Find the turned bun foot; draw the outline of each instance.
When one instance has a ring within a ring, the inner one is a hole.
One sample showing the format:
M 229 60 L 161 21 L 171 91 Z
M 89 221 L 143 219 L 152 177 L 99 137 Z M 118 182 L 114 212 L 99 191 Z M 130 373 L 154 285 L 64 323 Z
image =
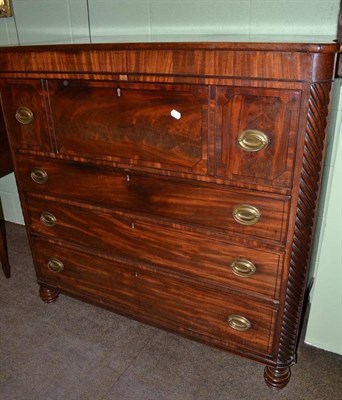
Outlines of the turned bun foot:
M 57 299 L 59 295 L 59 290 L 57 289 L 41 285 L 39 290 L 39 294 L 42 300 L 46 303 L 51 303 L 57 300 Z
M 281 389 L 285 387 L 289 381 L 291 376 L 291 371 L 289 367 L 287 368 L 280 368 L 266 367 L 264 371 L 264 378 L 267 385 L 273 389 Z

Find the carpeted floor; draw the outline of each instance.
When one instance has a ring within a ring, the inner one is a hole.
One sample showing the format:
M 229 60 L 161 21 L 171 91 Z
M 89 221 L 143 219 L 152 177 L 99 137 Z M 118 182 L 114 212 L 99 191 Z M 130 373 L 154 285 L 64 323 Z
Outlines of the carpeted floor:
M 263 379 L 264 366 L 128 319 L 104 310 L 61 295 L 56 303 L 47 305 L 40 300 L 33 267 L 24 227 L 7 223 L 8 242 L 13 275 L 8 281 L 0 272 L 0 400 L 7 400 L 196 400 L 266 400 L 271 399 L 342 400 L 342 356 L 316 349 L 302 343 L 299 349 L 297 365 L 292 368 L 292 377 L 288 387 L 276 393 L 265 385 Z

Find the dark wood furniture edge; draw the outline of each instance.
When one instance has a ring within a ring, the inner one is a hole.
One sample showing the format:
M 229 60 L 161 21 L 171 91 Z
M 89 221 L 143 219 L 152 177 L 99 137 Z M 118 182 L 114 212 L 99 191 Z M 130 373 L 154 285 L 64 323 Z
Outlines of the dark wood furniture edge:
M 6 278 L 10 278 L 11 274 L 11 270 L 9 262 L 7 245 L 5 221 L 1 218 L 0 219 L 0 261 L 2 268 L 4 274 Z
M 310 248 L 313 240 L 313 230 L 318 199 L 319 184 L 321 177 L 324 150 L 325 144 L 329 97 L 332 82 L 312 83 L 310 90 L 308 117 L 306 129 L 302 167 L 300 177 L 299 191 L 295 224 L 295 229 L 290 262 L 290 266 L 285 298 L 283 319 L 280 336 L 279 348 L 276 367 L 265 367 L 264 379 L 271 388 L 281 389 L 288 383 L 291 374 L 290 367 L 294 364 L 301 316 L 302 304 L 304 299 L 306 278 L 308 269 Z
M 306 43 L 302 41 L 277 42 L 245 41 L 220 42 L 218 41 L 184 41 L 180 42 L 170 41 L 160 42 L 156 41 L 111 43 L 93 43 L 71 44 L 29 45 L 13 46 L 0 46 L 0 52 L 35 52 L 58 51 L 75 53 L 92 50 L 98 51 L 125 50 L 128 48 L 131 50 L 167 50 L 171 49 L 180 50 L 213 50 L 251 51 L 292 52 L 315 53 L 332 53 L 336 52 L 338 44 L 334 41 L 328 42 L 318 42 Z
M 0 177 L 2 177 L 12 172 L 13 172 L 13 167 L 11 155 L 5 127 L 4 119 L 1 107 L 0 108 Z M 7 243 L 6 236 L 6 228 L 4 219 L 3 214 L 2 205 L 0 199 L 0 261 L 2 269 L 6 278 L 10 278 L 11 274 L 11 270 L 9 262 Z
M 199 78 L 211 81 L 213 77 L 240 80 L 275 80 L 281 82 L 302 82 L 321 81 L 331 79 L 332 71 L 328 66 L 325 70 L 317 70 L 315 65 L 323 59 L 329 60 L 327 64 L 336 62 L 336 54 L 340 48 L 338 43 L 261 43 L 197 42 L 177 42 L 155 43 L 144 43 L 83 44 L 73 45 L 45 45 L 6 47 L 0 47 L 0 77 L 5 79 L 18 78 L 41 78 L 78 79 L 81 75 L 87 79 L 111 79 L 116 76 L 115 80 L 136 81 L 138 76 L 152 83 L 151 76 L 158 77 L 159 81 L 173 83 L 179 80 L 194 78 L 197 84 Z M 256 60 L 265 52 L 272 54 L 272 62 L 265 64 L 263 68 L 256 68 L 257 64 L 252 60 Z M 199 69 L 188 60 L 187 52 L 194 52 L 193 56 L 202 63 L 203 68 Z M 156 57 L 155 61 L 146 64 L 145 60 Z M 139 57 L 135 57 L 135 52 L 141 53 Z M 162 56 L 155 56 L 159 53 L 166 52 Z M 127 64 L 124 69 L 120 63 Z M 316 76 L 317 71 L 322 75 Z

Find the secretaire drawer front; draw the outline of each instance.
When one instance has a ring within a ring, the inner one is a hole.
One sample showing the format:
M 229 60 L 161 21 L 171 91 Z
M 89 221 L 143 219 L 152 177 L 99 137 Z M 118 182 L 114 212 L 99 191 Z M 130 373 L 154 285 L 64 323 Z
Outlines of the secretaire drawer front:
M 217 126 L 216 137 L 216 175 L 240 181 L 287 187 L 291 187 L 295 158 L 300 102 L 301 95 L 300 91 L 253 88 L 237 88 L 230 87 L 217 89 L 217 101 L 216 122 Z
M 59 153 L 85 156 L 98 158 L 148 167 L 203 173 L 207 171 L 208 101 L 208 90 L 206 86 L 133 84 L 104 82 L 70 81 L 50 82 L 50 99 L 54 122 L 54 128 Z
M 6 84 L 0 88 L 2 104 L 4 111 L 4 116 L 8 132 L 10 136 L 12 145 L 14 149 L 25 149 L 45 151 L 52 151 L 49 126 L 45 107 L 46 103 L 46 94 L 43 87 L 44 81 L 37 78 L 37 80 L 8 80 Z
M 128 268 L 108 259 L 96 257 L 42 241 L 34 241 L 33 246 L 37 262 L 38 276 L 43 280 L 63 290 L 80 293 L 92 300 L 113 307 L 117 310 L 177 331 L 192 335 L 214 344 L 229 348 L 236 347 L 263 353 L 269 353 L 272 345 L 273 337 L 272 331 L 274 326 L 276 312 L 272 309 L 243 297 L 234 296 L 224 292 L 212 291 L 199 286 L 147 270 Z
M 173 272 L 206 279 L 226 285 L 231 285 L 241 289 L 253 291 L 272 298 L 277 297 L 277 284 L 281 271 L 282 257 L 278 254 L 229 244 L 203 236 L 183 231 L 175 228 L 157 225 L 149 221 L 137 219 L 131 216 L 114 214 L 107 211 L 98 209 L 94 210 L 88 208 L 28 197 L 27 201 L 30 229 L 33 233 L 87 247 L 91 247 L 95 250 L 125 259 L 136 264 L 138 263 L 165 268 Z
M 195 185 L 190 183 L 154 177 L 150 175 L 137 175 L 129 173 L 108 171 L 81 165 L 44 161 L 41 159 L 18 157 L 18 168 L 20 183 L 25 191 L 34 192 L 89 202 L 95 204 L 147 213 L 159 217 L 171 218 L 183 222 L 232 232 L 236 234 L 250 235 L 275 241 L 283 241 L 286 229 L 286 220 L 288 209 L 288 198 L 280 196 L 273 196 L 265 197 L 257 193 L 222 188 L 218 185 L 210 187 Z M 38 174 L 38 180 L 44 179 L 43 183 L 35 182 Z

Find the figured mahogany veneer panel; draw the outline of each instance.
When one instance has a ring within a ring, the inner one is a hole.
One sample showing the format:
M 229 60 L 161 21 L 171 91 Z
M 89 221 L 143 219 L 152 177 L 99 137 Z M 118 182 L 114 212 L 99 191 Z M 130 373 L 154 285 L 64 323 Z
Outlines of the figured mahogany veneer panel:
M 18 148 L 42 151 L 52 151 L 52 147 L 50 137 L 50 129 L 46 111 L 46 94 L 41 80 L 16 80 L 10 81 L 1 88 L 1 97 L 4 111 L 4 115 L 7 129 L 11 138 L 12 145 L 14 149 Z M 15 117 L 17 110 L 22 107 L 29 108 L 33 114 L 33 119 L 31 123 L 25 124 L 21 124 Z
M 148 74 L 155 77 L 159 75 L 176 76 L 229 76 L 242 77 L 250 79 L 290 80 L 295 81 L 304 80 L 309 81 L 314 77 L 318 79 L 331 79 L 335 53 L 338 49 L 338 44 L 266 43 L 216 43 L 212 42 L 204 43 L 181 43 L 176 43 L 94 44 L 47 46 L 17 46 L 0 51 L 0 69 L 3 74 L 14 76 L 31 76 L 39 72 L 40 76 L 53 75 L 70 75 L 76 72 L 82 74 Z M 326 69 L 319 68 L 319 64 L 326 64 Z M 315 56 L 320 56 L 319 62 L 315 61 Z
M 61 289 L 69 290 L 80 295 L 111 307 L 120 312 L 131 314 L 169 329 L 175 330 L 191 336 L 196 336 L 208 342 L 228 349 L 236 347 L 266 354 L 270 352 L 273 339 L 273 328 L 276 311 L 268 307 L 245 298 L 231 295 L 224 292 L 212 291 L 199 286 L 159 274 L 147 269 L 132 269 L 113 261 L 72 250 L 43 241 L 33 241 L 33 247 L 36 257 L 36 265 L 39 279 Z M 226 321 L 230 314 L 242 315 L 251 322 L 251 328 L 243 332 L 239 332 L 231 328 Z M 63 263 L 64 269 L 60 272 L 51 272 L 48 268 L 48 263 L 51 258 L 57 259 Z
M 142 263 L 152 266 L 164 267 L 177 273 L 189 275 L 196 279 L 202 278 L 254 292 L 273 298 L 277 297 L 277 280 L 281 272 L 282 255 L 275 253 L 257 250 L 225 243 L 200 235 L 187 233 L 178 228 L 167 227 L 158 225 L 152 221 L 143 220 L 121 213 L 111 213 L 107 210 L 95 209 L 56 202 L 50 199 L 38 198 L 27 195 L 27 205 L 30 229 L 32 233 L 92 248 L 103 253 L 128 260 L 134 263 Z M 246 258 L 256 266 L 256 272 L 250 277 L 242 277 L 234 274 L 231 265 L 235 258 Z M 45 226 L 40 219 L 43 211 L 54 214 L 57 223 L 52 227 Z
M 58 153 L 85 156 L 157 168 L 176 169 L 188 172 L 206 173 L 207 146 L 208 92 L 207 87 L 193 87 L 189 86 L 116 84 L 107 82 L 59 81 L 49 83 L 50 99 L 53 116 Z
M 299 112 L 300 92 L 296 91 L 238 88 L 219 88 L 217 95 L 217 110 L 216 155 L 216 175 L 241 181 L 291 187 L 295 157 Z M 266 148 L 258 151 L 247 151 L 240 147 L 238 143 L 239 134 L 247 130 L 256 130 L 265 134 L 268 141 Z
M 17 171 L 23 190 L 89 202 L 96 204 L 148 213 L 154 216 L 165 217 L 188 223 L 250 235 L 275 241 L 282 241 L 286 232 L 286 222 L 288 207 L 288 198 L 283 196 L 265 196 L 253 192 L 222 188 L 218 185 L 209 188 L 183 181 L 174 181 L 153 176 L 107 171 L 84 165 L 55 162 L 32 157 L 17 156 L 18 167 Z M 254 225 L 243 225 L 235 221 L 233 217 L 234 206 L 247 204 L 257 208 L 261 215 L 260 220 Z M 36 167 L 42 168 L 48 174 L 48 181 L 43 184 L 37 184 L 31 178 L 31 170 Z

